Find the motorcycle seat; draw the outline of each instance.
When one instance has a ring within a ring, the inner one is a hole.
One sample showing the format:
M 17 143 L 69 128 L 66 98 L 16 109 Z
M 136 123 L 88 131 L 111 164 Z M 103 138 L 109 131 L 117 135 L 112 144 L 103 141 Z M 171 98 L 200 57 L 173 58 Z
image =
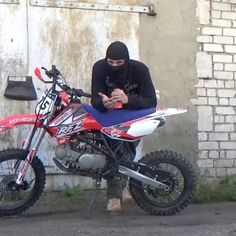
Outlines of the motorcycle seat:
M 119 124 L 133 120 L 146 116 L 155 112 L 156 111 L 156 107 L 144 109 L 137 110 L 125 109 L 113 110 L 109 110 L 105 112 L 102 112 L 88 104 L 84 103 L 86 104 L 83 104 L 83 108 L 90 114 L 91 114 L 96 121 L 100 123 L 103 127 L 107 127 Z

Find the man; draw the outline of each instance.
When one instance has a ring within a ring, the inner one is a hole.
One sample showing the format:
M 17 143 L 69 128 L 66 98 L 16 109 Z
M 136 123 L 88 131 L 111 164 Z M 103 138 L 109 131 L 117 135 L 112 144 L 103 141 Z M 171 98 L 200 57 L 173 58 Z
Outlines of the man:
M 92 87 L 91 91 L 92 95 L 92 100 L 91 102 L 94 107 L 104 112 L 110 109 L 115 109 L 119 108 L 128 109 L 140 109 L 156 107 L 157 103 L 155 91 L 150 75 L 148 67 L 139 61 L 129 59 L 129 53 L 125 44 L 119 41 L 114 41 L 107 49 L 105 59 L 100 60 L 94 64 L 92 72 Z M 107 181 L 107 195 L 108 201 L 107 210 L 113 213 L 121 213 L 122 184 L 124 181 L 118 177 L 116 177 Z

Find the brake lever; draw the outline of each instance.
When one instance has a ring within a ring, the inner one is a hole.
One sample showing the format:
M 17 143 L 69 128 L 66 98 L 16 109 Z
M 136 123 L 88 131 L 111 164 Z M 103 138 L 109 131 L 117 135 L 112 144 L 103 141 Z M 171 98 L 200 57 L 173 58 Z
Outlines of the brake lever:
M 45 67 L 41 67 L 45 72 L 45 73 L 49 78 L 54 77 L 58 77 L 56 76 L 61 75 L 60 71 L 57 69 L 55 65 L 52 65 L 52 69 L 51 70 L 47 70 Z
M 45 67 L 42 67 L 40 68 L 44 70 L 46 75 L 50 78 L 52 77 L 51 72 L 50 74 L 50 70 L 49 72 Z

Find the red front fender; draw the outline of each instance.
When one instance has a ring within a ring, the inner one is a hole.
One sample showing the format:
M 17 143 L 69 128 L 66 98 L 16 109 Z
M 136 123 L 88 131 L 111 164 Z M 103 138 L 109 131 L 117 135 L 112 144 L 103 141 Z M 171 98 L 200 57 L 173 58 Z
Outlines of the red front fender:
M 34 125 L 37 118 L 37 115 L 35 114 L 21 114 L 17 115 L 11 116 L 5 119 L 0 121 L 0 132 L 10 129 L 14 128 L 16 126 L 22 125 L 26 125 L 31 124 L 29 125 Z M 41 123 L 38 121 L 36 125 L 39 126 L 40 126 Z

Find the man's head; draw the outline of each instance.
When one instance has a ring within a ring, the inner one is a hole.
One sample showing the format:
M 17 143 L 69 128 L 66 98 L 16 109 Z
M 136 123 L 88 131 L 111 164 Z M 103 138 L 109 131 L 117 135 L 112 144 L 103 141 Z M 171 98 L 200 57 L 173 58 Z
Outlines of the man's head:
M 108 69 L 110 73 L 111 74 L 119 76 L 125 72 L 126 72 L 129 58 L 129 54 L 127 46 L 123 43 L 119 41 L 114 41 L 116 42 L 111 43 L 107 49 L 106 54 L 106 60 L 108 65 Z
M 114 60 L 119 60 L 123 59 L 124 60 L 128 60 L 129 58 L 129 54 L 127 46 L 122 42 L 118 41 L 114 41 L 116 42 L 111 43 L 107 49 L 106 55 L 106 59 L 107 58 Z

